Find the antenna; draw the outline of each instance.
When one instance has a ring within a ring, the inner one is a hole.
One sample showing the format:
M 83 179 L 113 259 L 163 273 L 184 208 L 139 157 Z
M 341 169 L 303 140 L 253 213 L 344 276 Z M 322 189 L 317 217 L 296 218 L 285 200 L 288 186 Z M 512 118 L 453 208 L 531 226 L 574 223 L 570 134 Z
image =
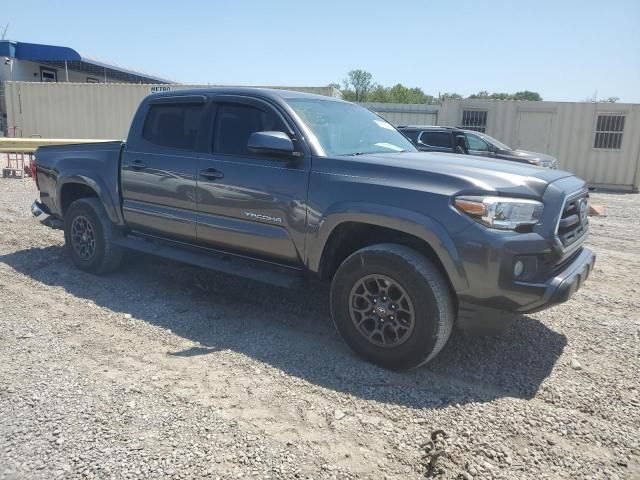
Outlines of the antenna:
M 9 23 L 7 23 L 4 28 L 3 31 L 2 35 L 1 40 L 4 40 L 6 36 L 7 31 L 9 27 Z

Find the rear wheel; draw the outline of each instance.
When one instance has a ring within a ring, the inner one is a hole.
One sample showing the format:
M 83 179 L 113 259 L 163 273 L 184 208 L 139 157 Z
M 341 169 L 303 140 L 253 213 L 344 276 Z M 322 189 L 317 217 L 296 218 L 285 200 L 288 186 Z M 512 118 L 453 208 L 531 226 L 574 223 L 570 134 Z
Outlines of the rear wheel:
M 106 273 L 116 269 L 120 264 L 122 257 L 122 249 L 112 244 L 113 232 L 112 225 L 100 201 L 96 198 L 84 198 L 75 201 L 70 205 L 64 217 L 64 223 L 65 245 L 68 253 L 76 266 L 82 270 L 97 274 Z
M 394 244 L 378 244 L 361 249 L 350 256 L 339 267 L 331 285 L 331 310 L 335 325 L 347 344 L 362 358 L 387 368 L 400 370 L 415 368 L 429 361 L 437 355 L 446 343 L 450 335 L 454 319 L 454 308 L 451 294 L 446 281 L 436 266 L 427 258 L 410 248 Z

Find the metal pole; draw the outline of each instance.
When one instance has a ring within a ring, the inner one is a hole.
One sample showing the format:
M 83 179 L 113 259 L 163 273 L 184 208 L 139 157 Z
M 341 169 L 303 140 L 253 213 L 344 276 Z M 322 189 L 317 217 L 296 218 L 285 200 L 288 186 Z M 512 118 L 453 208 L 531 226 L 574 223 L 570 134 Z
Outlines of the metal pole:
M 65 59 L 65 72 L 66 80 L 67 84 L 69 82 L 69 78 L 68 69 L 67 61 Z

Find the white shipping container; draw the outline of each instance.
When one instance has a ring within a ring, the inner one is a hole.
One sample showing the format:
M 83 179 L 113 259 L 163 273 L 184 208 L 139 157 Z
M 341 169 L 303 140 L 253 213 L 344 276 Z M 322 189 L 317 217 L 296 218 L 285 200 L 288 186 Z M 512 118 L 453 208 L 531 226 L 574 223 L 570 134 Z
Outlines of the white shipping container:
M 640 105 L 632 104 L 573 102 L 537 102 L 463 99 L 443 101 L 440 105 L 416 105 L 371 103 L 363 105 L 375 111 L 395 125 L 426 125 L 473 126 L 513 147 L 554 155 L 559 161 L 559 167 L 572 172 L 588 181 L 592 186 L 625 190 L 637 190 L 640 182 Z M 133 116 L 141 100 L 147 95 L 156 91 L 209 87 L 205 85 L 95 84 L 72 83 L 5 82 L 8 127 L 18 127 L 25 138 L 34 135 L 49 138 L 77 138 L 122 139 L 126 137 Z M 277 87 L 336 97 L 340 96 L 339 91 L 332 87 Z
M 17 127 L 24 137 L 36 135 L 46 138 L 80 138 L 125 139 L 134 114 L 142 99 L 149 94 L 161 91 L 212 87 L 208 85 L 187 85 L 113 84 L 16 82 L 5 82 L 8 125 L 9 129 Z M 340 92 L 331 86 L 326 87 L 264 87 L 299 91 L 340 98 Z
M 444 101 L 439 105 L 411 105 L 366 103 L 362 105 L 375 111 L 395 125 L 430 125 L 453 126 L 480 130 L 514 148 L 550 154 L 558 158 L 559 168 L 570 171 L 589 182 L 591 186 L 624 190 L 638 190 L 640 179 L 640 104 L 576 102 L 539 102 L 465 99 Z

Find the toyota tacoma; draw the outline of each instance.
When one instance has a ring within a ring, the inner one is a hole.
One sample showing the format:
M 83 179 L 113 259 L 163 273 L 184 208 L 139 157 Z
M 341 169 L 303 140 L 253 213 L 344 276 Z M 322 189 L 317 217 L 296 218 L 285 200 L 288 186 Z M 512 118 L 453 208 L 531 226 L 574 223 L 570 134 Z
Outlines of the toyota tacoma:
M 380 116 L 358 105 L 331 98 L 280 90 L 240 88 L 212 88 L 154 94 L 145 98 L 134 116 L 127 141 L 39 147 L 31 169 L 40 193 L 31 210 L 37 215 L 43 212 L 62 221 L 67 252 L 78 269 L 97 274 L 115 270 L 127 249 L 143 252 L 286 286 L 298 283 L 301 277 L 330 282 L 330 311 L 336 327 L 348 345 L 362 357 L 389 369 L 415 368 L 433 359 L 447 342 L 454 326 L 470 329 L 497 328 L 515 314 L 539 311 L 568 300 L 592 272 L 596 256 L 583 245 L 588 233 L 588 190 L 584 181 L 567 172 L 536 167 L 503 160 L 451 154 L 418 152 L 408 139 Z

